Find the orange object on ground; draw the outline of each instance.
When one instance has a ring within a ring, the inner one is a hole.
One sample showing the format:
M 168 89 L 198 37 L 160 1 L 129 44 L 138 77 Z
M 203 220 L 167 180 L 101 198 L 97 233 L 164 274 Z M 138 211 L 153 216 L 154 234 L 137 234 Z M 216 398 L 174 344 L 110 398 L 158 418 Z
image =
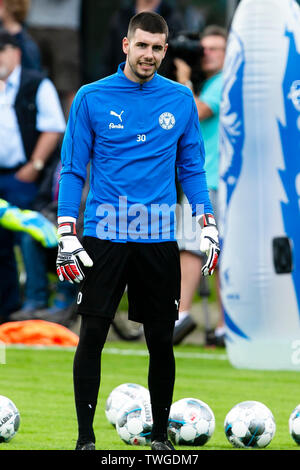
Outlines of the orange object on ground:
M 49 346 L 53 345 L 66 346 L 77 346 L 79 337 L 67 328 L 59 324 L 45 321 L 43 320 L 27 320 L 25 321 L 8 322 L 0 325 L 0 342 L 13 344 L 44 345 Z

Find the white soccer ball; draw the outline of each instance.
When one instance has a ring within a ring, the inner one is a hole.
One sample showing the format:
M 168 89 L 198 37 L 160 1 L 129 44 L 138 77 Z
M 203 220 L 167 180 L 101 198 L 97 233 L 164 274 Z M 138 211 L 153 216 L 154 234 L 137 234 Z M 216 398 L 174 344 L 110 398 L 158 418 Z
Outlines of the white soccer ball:
M 170 411 L 168 427 L 168 433 L 169 437 L 174 444 L 190 446 L 203 446 L 211 437 L 215 428 L 215 418 L 212 410 L 206 403 L 198 399 L 192 398 L 184 398 L 172 404 Z
M 135 400 L 141 398 L 150 400 L 150 395 L 148 390 L 144 387 L 138 384 L 130 383 L 125 383 L 118 386 L 111 392 L 106 401 L 105 413 L 108 420 L 115 427 L 118 412 L 130 399 Z
M 300 445 L 300 404 L 296 406 L 296 407 L 291 414 L 289 418 L 289 431 L 291 436 L 294 440 L 296 443 Z
M 245 401 L 236 405 L 230 410 L 225 419 L 224 426 L 226 436 L 228 440 L 234 447 L 245 448 L 253 447 L 260 448 L 266 447 L 271 441 L 275 435 L 276 427 L 275 421 L 273 415 L 267 406 L 262 403 L 255 401 Z
M 116 423 L 116 429 L 120 437 L 125 443 L 133 445 L 150 445 L 151 441 L 151 433 L 153 424 L 152 411 L 150 401 L 147 399 L 140 399 L 136 401 L 131 399 L 122 408 L 118 413 Z
M 19 428 L 20 422 L 20 415 L 18 410 L 14 403 L 8 398 L 0 395 L 0 443 L 5 442 L 9 442 L 16 434 Z

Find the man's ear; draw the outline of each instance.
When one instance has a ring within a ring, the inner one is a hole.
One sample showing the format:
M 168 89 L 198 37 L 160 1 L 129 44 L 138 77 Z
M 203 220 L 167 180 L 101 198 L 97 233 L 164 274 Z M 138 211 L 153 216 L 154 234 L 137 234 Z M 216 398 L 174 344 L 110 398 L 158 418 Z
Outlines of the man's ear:
M 124 37 L 122 41 L 122 45 L 123 51 L 127 56 L 128 53 L 129 45 L 129 41 L 127 37 Z
M 163 59 L 165 57 L 168 47 L 168 43 L 166 43 L 164 48 L 164 52 Z

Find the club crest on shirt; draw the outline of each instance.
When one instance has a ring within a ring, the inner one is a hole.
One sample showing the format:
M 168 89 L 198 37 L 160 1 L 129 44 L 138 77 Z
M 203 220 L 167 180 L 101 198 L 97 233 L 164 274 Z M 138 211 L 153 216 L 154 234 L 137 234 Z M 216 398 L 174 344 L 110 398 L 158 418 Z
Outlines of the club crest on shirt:
M 163 112 L 159 117 L 159 123 L 162 128 L 168 130 L 173 128 L 175 124 L 175 118 L 173 114 L 169 112 Z

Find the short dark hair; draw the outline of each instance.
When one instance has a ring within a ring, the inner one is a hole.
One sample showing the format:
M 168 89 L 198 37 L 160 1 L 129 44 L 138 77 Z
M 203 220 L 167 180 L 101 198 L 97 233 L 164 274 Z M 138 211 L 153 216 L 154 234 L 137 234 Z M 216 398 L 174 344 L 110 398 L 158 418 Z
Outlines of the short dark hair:
M 155 12 L 141 12 L 132 17 L 129 23 L 127 37 L 129 38 L 133 36 L 135 32 L 138 28 L 144 31 L 151 32 L 149 33 L 155 34 L 157 33 L 166 35 L 166 42 L 169 34 L 168 26 L 165 20 L 162 16 Z
M 201 34 L 201 39 L 208 36 L 220 36 L 222 37 L 227 41 L 228 34 L 226 29 L 218 25 L 210 25 L 205 28 L 204 29 Z

